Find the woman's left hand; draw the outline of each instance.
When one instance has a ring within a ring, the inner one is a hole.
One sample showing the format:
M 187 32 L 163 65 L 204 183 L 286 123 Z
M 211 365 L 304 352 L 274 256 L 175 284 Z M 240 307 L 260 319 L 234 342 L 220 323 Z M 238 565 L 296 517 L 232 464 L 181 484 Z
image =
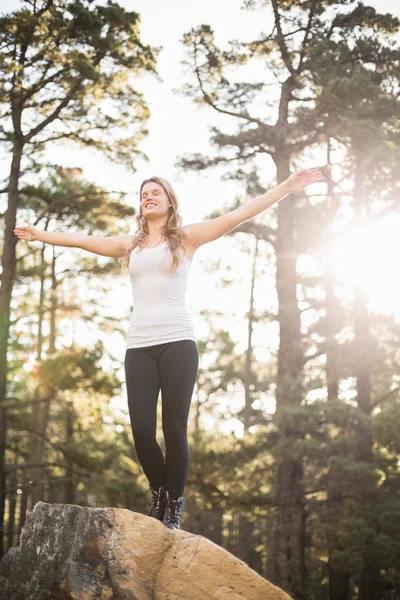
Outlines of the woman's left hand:
M 321 172 L 317 169 L 306 169 L 291 174 L 285 182 L 288 189 L 288 193 L 294 193 L 302 190 L 309 185 L 316 182 L 321 181 L 323 177 Z

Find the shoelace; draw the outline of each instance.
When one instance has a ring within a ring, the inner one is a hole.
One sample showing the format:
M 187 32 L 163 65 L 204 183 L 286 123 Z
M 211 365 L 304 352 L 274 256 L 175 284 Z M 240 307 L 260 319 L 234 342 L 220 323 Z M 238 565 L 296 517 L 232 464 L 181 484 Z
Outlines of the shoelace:
M 155 516 L 159 511 L 161 507 L 161 500 L 163 493 L 163 492 L 162 488 L 158 489 L 151 488 L 153 503 L 153 505 L 148 514 L 148 516 Z
M 173 522 L 174 524 L 178 525 L 179 523 L 179 514 L 181 507 L 181 503 L 177 500 L 169 500 L 166 504 L 165 512 L 166 516 L 166 519 Z

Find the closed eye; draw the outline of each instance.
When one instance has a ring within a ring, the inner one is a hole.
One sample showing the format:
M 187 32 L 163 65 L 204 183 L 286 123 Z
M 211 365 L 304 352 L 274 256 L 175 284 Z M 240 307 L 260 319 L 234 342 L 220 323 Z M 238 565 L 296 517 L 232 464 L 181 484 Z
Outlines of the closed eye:
M 158 195 L 160 192 L 160 190 L 156 189 L 152 189 L 151 192 L 146 192 L 142 194 L 142 200 L 145 200 L 147 197 L 149 193 L 151 193 L 154 195 Z

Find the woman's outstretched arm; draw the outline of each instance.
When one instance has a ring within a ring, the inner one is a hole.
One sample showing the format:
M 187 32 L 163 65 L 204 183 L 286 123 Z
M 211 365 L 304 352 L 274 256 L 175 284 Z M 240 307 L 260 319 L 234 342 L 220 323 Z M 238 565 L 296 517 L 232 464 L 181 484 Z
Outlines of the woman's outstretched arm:
M 237 208 L 209 221 L 191 224 L 184 227 L 190 245 L 196 248 L 221 237 L 242 223 L 254 217 L 276 203 L 288 194 L 300 191 L 309 185 L 322 179 L 322 173 L 317 169 L 298 171 L 290 175 L 288 179 L 271 190 L 257 197 L 247 201 Z
M 116 236 L 100 237 L 74 233 L 64 233 L 41 231 L 35 228 L 27 221 L 28 226 L 15 228 L 14 233 L 19 239 L 23 239 L 29 242 L 34 241 L 39 241 L 57 246 L 72 247 L 79 248 L 99 255 L 111 257 L 122 257 L 131 244 L 134 236 L 130 234 L 123 234 Z

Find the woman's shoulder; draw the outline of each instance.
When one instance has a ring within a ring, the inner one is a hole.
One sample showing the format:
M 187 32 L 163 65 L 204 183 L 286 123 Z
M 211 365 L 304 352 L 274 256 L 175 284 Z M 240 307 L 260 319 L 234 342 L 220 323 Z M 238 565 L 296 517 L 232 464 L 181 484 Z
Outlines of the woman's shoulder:
M 137 239 L 137 234 L 121 234 L 121 239 L 122 237 L 124 245 L 125 247 L 126 252 L 127 251 L 131 249 L 134 243 Z

